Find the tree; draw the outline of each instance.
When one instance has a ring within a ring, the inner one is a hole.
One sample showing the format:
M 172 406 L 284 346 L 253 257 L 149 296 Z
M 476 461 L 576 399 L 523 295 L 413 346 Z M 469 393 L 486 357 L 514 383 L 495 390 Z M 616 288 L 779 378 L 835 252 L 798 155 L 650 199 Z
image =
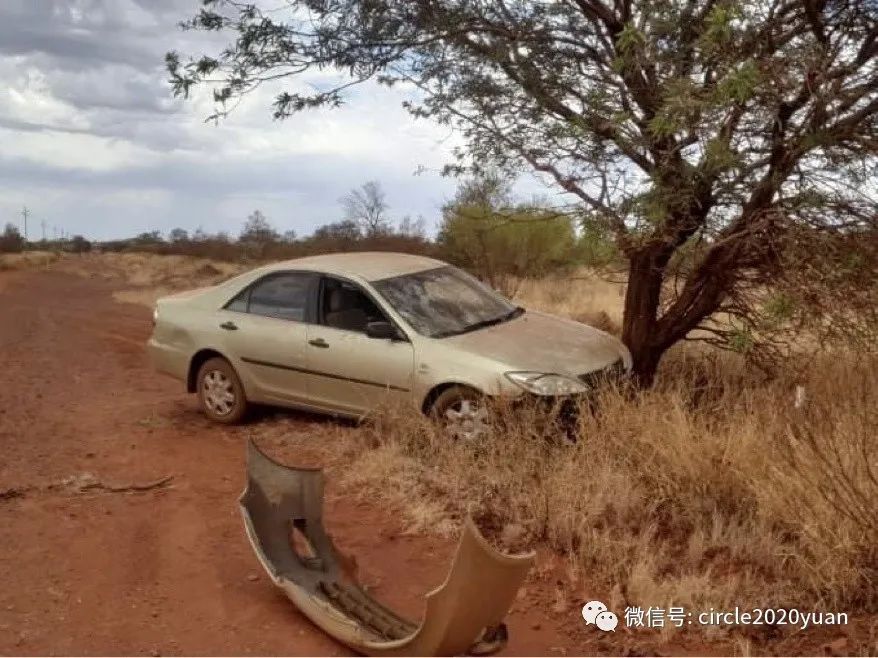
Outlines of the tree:
M 376 181 L 368 181 L 359 188 L 353 189 L 339 200 L 343 208 L 345 220 L 356 223 L 362 230 L 366 237 L 372 237 L 389 232 L 389 221 L 386 214 L 389 207 L 386 201 L 386 196 L 380 184 Z
M 13 253 L 17 253 L 23 250 L 25 242 L 17 227 L 11 223 L 7 223 L 3 232 L 0 236 L 0 252 Z
M 491 285 L 509 296 L 514 296 L 523 277 L 540 276 L 571 262 L 575 243 L 575 236 L 572 218 L 566 214 L 535 205 L 513 204 L 507 187 L 495 175 L 484 179 L 469 180 L 462 183 L 455 198 L 443 207 L 443 218 L 437 241 L 444 255 L 447 259 L 471 270 Z
M 189 241 L 189 236 L 188 231 L 182 228 L 174 228 L 169 232 L 168 236 L 169 242 L 179 244 Z
M 156 245 L 163 242 L 161 231 L 157 230 L 152 230 L 154 231 L 143 232 L 137 235 L 132 241 L 134 244 L 143 246 L 148 245 Z
M 263 213 L 258 209 L 249 215 L 247 220 L 239 237 L 240 241 L 246 243 L 264 244 L 276 241 L 280 238 L 277 231 L 272 227 Z
M 328 224 L 318 227 L 315 231 L 312 237 L 313 240 L 318 240 L 348 242 L 354 242 L 360 239 L 362 235 L 360 228 L 354 221 L 347 220 L 340 222 Z
M 243 247 L 246 254 L 253 258 L 261 258 L 265 255 L 268 245 L 279 241 L 280 237 L 276 230 L 272 227 L 263 213 L 258 209 L 249 215 L 245 223 L 239 238 L 239 242 Z
M 402 236 L 420 239 L 426 239 L 426 221 L 423 216 L 419 215 L 417 219 L 413 220 L 410 215 L 405 215 L 400 221 L 397 229 L 397 233 Z
M 78 234 L 73 236 L 70 242 L 69 249 L 72 253 L 80 254 L 90 252 L 92 248 L 92 243 L 81 235 Z
M 629 263 L 622 336 L 632 353 L 637 380 L 650 384 L 663 353 L 718 311 L 738 312 L 739 290 L 771 280 L 771 272 L 783 263 L 784 239 L 792 230 L 811 226 L 817 233 L 865 231 L 876 223 L 876 156 L 878 149 L 878 8 L 873 0 L 613 0 L 486 0 L 482 2 L 385 0 L 287 1 L 284 12 L 263 13 L 253 6 L 227 0 L 210 0 L 188 24 L 189 28 L 238 32 L 238 38 L 216 57 L 204 56 L 184 63 L 175 52 L 167 55 L 174 92 L 185 95 L 195 86 L 219 79 L 216 117 L 226 114 L 231 102 L 267 81 L 334 68 L 343 73 L 335 86 L 282 91 L 274 101 L 274 117 L 283 118 L 312 107 L 339 105 L 349 87 L 371 80 L 418 89 L 406 104 L 411 113 L 457 127 L 463 139 L 459 161 L 448 170 L 531 167 L 571 195 L 591 220 L 608 226 Z

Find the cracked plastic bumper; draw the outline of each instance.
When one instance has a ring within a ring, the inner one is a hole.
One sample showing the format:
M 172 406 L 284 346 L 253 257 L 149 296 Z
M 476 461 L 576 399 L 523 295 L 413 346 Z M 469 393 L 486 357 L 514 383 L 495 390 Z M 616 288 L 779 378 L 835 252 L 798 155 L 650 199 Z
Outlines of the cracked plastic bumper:
M 418 656 L 494 653 L 505 645 L 507 634 L 503 620 L 533 560 L 534 555 L 506 556 L 492 548 L 468 518 L 446 581 L 426 596 L 426 612 L 421 623 L 414 623 L 385 607 L 366 593 L 345 566 L 347 562 L 337 551 L 322 525 L 323 474 L 320 469 L 292 468 L 281 465 L 261 453 L 251 441 L 248 446 L 248 484 L 239 501 L 248 537 L 258 558 L 272 580 L 309 619 L 329 635 L 357 652 L 379 656 L 413 655 Z

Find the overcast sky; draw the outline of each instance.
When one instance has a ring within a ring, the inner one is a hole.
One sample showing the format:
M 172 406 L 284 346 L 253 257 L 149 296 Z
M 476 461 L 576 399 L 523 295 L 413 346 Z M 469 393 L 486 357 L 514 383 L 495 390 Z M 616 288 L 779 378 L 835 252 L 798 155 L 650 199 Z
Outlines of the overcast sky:
M 277 228 L 308 235 L 318 225 L 340 219 L 339 197 L 352 187 L 374 178 L 385 187 L 393 218 L 422 215 L 435 226 L 441 203 L 452 195 L 455 183 L 437 172 L 449 160 L 455 136 L 430 122 L 413 120 L 399 105 L 405 91 L 362 87 L 342 109 L 312 112 L 277 123 L 270 118 L 270 92 L 249 97 L 231 117 L 217 124 L 203 122 L 212 109 L 206 95 L 185 103 L 171 96 L 163 63 L 164 52 L 174 49 L 186 53 L 217 50 L 204 34 L 180 32 L 176 23 L 196 12 L 198 0 L 1 0 L 0 5 L 0 224 L 21 222 L 21 206 L 29 207 L 28 237 L 39 239 L 43 221 L 51 238 L 54 226 L 102 240 L 157 229 L 165 233 L 173 227 L 237 233 L 248 214 L 259 207 Z

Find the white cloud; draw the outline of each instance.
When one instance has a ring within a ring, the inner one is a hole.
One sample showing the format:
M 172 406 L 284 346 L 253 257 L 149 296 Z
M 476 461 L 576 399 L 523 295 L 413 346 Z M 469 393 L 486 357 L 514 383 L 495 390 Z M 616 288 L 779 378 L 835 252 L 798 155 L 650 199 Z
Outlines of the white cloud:
M 0 128 L 0 140 L 3 144 L 2 158 L 6 160 L 22 160 L 62 170 L 81 170 L 89 172 L 107 172 L 127 168 L 133 169 L 154 166 L 160 163 L 161 159 L 160 155 L 146 148 L 122 140 L 112 139 L 81 133 L 73 133 L 48 130 L 37 132 L 23 132 Z
M 0 7 L 0 167 L 0 222 L 15 220 L 24 203 L 36 214 L 73 232 L 104 238 L 118 237 L 153 229 L 168 230 L 176 226 L 237 232 L 249 212 L 260 207 L 278 227 L 307 234 L 319 224 L 340 219 L 338 199 L 347 190 L 373 178 L 385 186 L 394 216 L 421 215 L 435 221 L 440 204 L 452 194 L 455 182 L 439 177 L 438 170 L 450 160 L 457 137 L 428 121 L 416 121 L 400 106 L 412 88 L 365 85 L 352 92 L 349 103 L 339 109 L 310 111 L 281 122 L 271 120 L 270 105 L 278 87 L 259 89 L 218 125 L 203 122 L 214 110 L 208 90 L 200 90 L 187 103 L 171 97 L 161 60 L 168 49 L 196 52 L 207 43 L 215 47 L 218 37 L 179 32 L 175 24 L 196 9 L 194 2 L 169 0 L 7 0 Z M 284 80 L 297 88 L 330 83 L 338 74 L 323 72 L 303 80 Z

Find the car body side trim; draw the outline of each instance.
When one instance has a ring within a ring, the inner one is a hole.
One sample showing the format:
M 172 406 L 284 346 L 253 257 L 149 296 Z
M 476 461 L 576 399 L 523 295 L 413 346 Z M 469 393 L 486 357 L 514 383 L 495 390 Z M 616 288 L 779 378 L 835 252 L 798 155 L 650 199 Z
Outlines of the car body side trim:
M 270 362 L 245 357 L 241 357 L 241 361 L 255 365 L 270 367 L 330 378 L 345 381 L 403 392 L 410 392 L 410 389 L 393 385 L 367 380 L 352 378 L 330 373 Z

